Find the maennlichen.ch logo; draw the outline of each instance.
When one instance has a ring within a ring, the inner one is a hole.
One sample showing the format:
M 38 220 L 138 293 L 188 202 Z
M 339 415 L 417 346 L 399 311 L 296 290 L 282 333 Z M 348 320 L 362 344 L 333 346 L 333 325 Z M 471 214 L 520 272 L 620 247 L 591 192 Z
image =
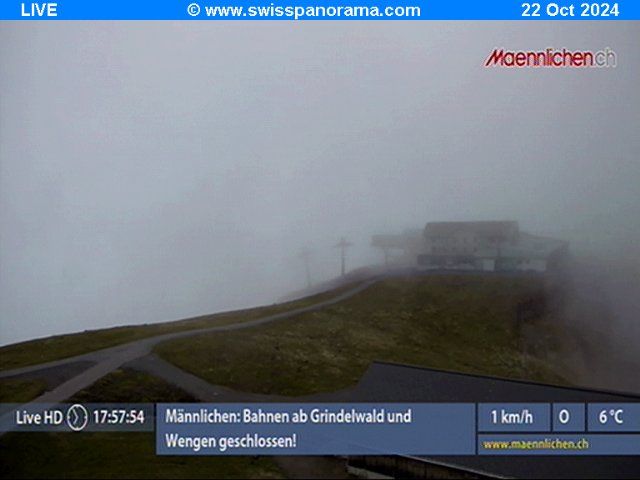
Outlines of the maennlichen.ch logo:
M 574 50 L 550 48 L 535 51 L 517 50 L 509 50 L 502 48 L 497 48 L 492 51 L 485 61 L 485 67 L 522 68 L 615 68 L 617 64 L 617 54 L 611 48 L 607 47 L 599 51 L 585 50 Z

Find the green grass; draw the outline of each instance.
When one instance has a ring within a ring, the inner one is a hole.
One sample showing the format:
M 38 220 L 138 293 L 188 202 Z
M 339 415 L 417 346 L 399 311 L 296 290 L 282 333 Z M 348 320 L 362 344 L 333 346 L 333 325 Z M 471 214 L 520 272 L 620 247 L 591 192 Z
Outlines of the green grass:
M 75 394 L 67 402 L 78 403 L 119 403 L 151 403 L 160 402 L 164 403 L 181 402 L 196 402 L 197 400 L 182 390 L 152 375 L 130 369 L 119 369 L 102 378 L 89 387 Z
M 324 293 L 285 303 L 248 309 L 201 316 L 182 320 L 154 324 L 134 325 L 82 332 L 39 339 L 10 345 L 0 348 L 0 370 L 12 369 L 70 357 L 152 336 L 181 331 L 238 323 L 297 308 L 305 307 L 330 298 L 355 286 L 351 285 L 334 291 Z
M 372 361 L 384 360 L 459 371 L 565 384 L 563 379 L 550 371 L 543 362 L 522 354 L 515 322 L 516 303 L 540 291 L 543 286 L 541 279 L 468 276 L 438 276 L 409 279 L 397 279 L 381 282 L 352 298 L 323 310 L 251 329 L 203 335 L 193 338 L 168 342 L 157 346 L 156 351 L 162 358 L 212 383 L 227 386 L 240 391 L 295 396 L 335 390 L 355 384 Z
M 79 392 L 66 401 L 68 402 L 89 403 L 112 402 L 137 402 L 142 403 L 165 402 L 192 402 L 197 401 L 181 390 L 153 376 L 130 369 L 119 369 L 105 376 L 86 389 Z M 32 400 L 46 391 L 47 385 L 43 378 L 18 380 L 10 379 L 0 379 L 0 402 L 9 403 L 23 403 Z
M 0 403 L 25 403 L 35 398 L 44 393 L 47 388 L 46 382 L 42 379 L 18 379 L 4 378 L 0 380 Z
M 154 434 L 150 432 L 70 433 L 10 433 L 0 438 L 0 478 L 283 478 L 282 472 L 271 459 L 252 457 L 200 457 L 156 456 Z M 119 370 L 108 375 L 85 390 L 75 395 L 69 402 L 166 402 L 195 401 L 187 393 L 155 377 L 131 370 Z

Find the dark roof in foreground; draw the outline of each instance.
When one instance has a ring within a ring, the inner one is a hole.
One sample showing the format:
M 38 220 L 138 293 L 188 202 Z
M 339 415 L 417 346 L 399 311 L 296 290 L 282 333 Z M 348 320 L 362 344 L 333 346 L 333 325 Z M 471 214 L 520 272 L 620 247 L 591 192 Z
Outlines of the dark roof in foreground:
M 441 370 L 417 366 L 376 361 L 371 364 L 351 393 L 354 401 L 397 402 L 564 402 L 640 402 L 640 394 L 626 393 L 566 386 L 550 385 L 527 381 Z
M 385 402 L 554 402 L 640 402 L 640 395 L 635 394 L 548 385 L 531 382 L 437 370 L 427 368 L 380 362 L 373 362 L 358 383 L 350 392 L 348 401 Z M 640 457 L 582 457 L 522 456 L 501 457 L 477 456 L 473 457 L 435 457 L 434 461 L 446 463 L 501 477 L 522 478 L 637 478 L 640 472 Z

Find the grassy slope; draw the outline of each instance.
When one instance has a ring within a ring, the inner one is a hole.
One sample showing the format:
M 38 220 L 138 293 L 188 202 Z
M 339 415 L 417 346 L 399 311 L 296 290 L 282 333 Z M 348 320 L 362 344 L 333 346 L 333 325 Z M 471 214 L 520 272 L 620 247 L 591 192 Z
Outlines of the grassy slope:
M 152 324 L 126 326 L 57 336 L 34 340 L 10 345 L 0 348 L 0 370 L 11 369 L 55 360 L 70 357 L 152 336 L 179 331 L 196 329 L 242 322 L 277 313 L 314 304 L 332 297 L 352 287 L 352 285 L 340 289 L 290 302 L 268 306 L 209 315 L 176 321 Z
M 205 335 L 187 340 L 177 340 L 159 345 L 155 351 L 165 359 L 215 384 L 225 385 L 238 390 L 270 394 L 299 395 L 335 390 L 355 384 L 372 360 L 386 360 L 460 371 L 562 383 L 562 379 L 550 372 L 543 363 L 521 354 L 514 322 L 516 303 L 542 289 L 542 279 L 457 276 L 389 280 L 379 283 L 353 298 L 324 310 L 252 329 Z
M 14 379 L 9 378 L 5 379 L 0 379 L 0 403 L 22 403 L 27 402 L 41 395 L 47 388 L 46 382 L 42 379 Z
M 0 478 L 229 478 L 282 478 L 282 473 L 271 459 L 266 458 L 246 457 L 191 457 L 155 456 L 154 433 L 113 433 L 11 433 L 0 438 L 0 450 L 2 454 Z M 73 397 L 70 402 L 169 402 L 194 401 L 188 394 L 160 380 L 145 374 L 128 370 L 118 370 Z

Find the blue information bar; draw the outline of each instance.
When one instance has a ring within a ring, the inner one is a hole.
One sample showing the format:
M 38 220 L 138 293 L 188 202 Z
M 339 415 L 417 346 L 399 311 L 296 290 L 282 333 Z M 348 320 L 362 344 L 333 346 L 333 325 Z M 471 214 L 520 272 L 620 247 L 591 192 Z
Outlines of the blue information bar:
M 301 0 L 297 1 L 291 0 L 172 0 L 161 2 L 148 0 L 99 2 L 84 0 L 57 0 L 46 2 L 3 0 L 0 4 L 0 20 L 238 20 L 501 20 L 640 20 L 640 4 L 637 0 L 601 1 L 562 0 L 554 1 L 491 0 L 487 2 L 438 0 Z
M 58 404 L 0 404 L 0 432 L 28 432 L 155 431 L 156 453 L 162 455 L 482 455 L 640 455 L 640 403 L 479 403 L 233 403 L 118 404 L 114 403 Z
M 393 454 L 416 455 L 474 455 L 476 446 L 475 404 L 366 404 L 362 403 L 340 404 L 213 404 L 158 404 L 156 422 L 156 453 L 160 455 L 376 455 Z

